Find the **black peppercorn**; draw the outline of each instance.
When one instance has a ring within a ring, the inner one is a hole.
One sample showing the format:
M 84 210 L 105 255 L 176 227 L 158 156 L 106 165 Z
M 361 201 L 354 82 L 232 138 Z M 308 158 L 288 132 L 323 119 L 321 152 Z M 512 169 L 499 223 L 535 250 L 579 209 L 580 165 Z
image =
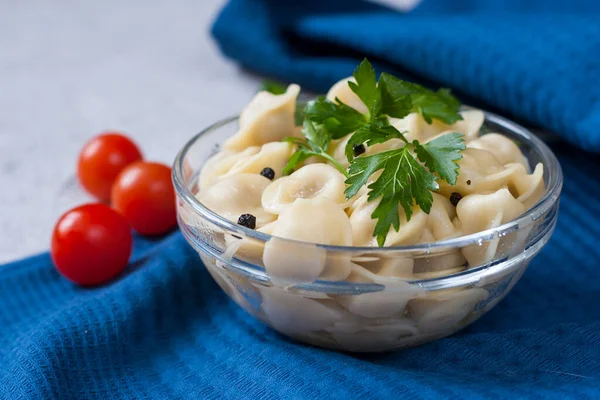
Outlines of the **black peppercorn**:
M 358 145 L 353 145 L 353 152 L 355 157 L 356 157 L 364 153 L 365 153 L 366 149 L 363 143 Z
M 456 207 L 458 203 L 462 198 L 462 196 L 461 194 L 457 192 L 453 192 L 452 194 L 451 192 L 450 200 L 451 204 Z
M 471 185 L 471 180 L 467 180 L 466 183 L 467 185 Z
M 270 180 L 273 180 L 275 176 L 275 173 L 273 169 L 269 167 L 264 167 L 260 173 L 260 174 Z
M 251 229 L 255 229 L 256 227 L 256 217 L 251 214 L 242 214 L 238 219 L 238 223 L 239 225 L 244 226 Z

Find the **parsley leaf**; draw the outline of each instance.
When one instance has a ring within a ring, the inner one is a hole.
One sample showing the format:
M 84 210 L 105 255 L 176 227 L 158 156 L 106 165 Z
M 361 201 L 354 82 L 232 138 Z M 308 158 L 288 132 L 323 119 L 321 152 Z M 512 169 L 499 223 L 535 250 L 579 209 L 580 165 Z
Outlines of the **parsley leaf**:
M 388 87 L 386 74 L 382 74 L 379 81 L 378 86 L 381 92 L 382 102 L 381 113 L 396 118 L 405 118 L 412 110 L 412 102 L 410 94 L 396 91 L 398 90 L 393 90 Z
M 365 58 L 353 73 L 356 83 L 349 80 L 348 84 L 351 89 L 362 101 L 367 107 L 369 111 L 371 120 L 375 119 L 378 115 L 381 107 L 381 93 L 377 86 L 376 73 L 369 61 Z
M 346 145 L 345 150 L 345 155 L 350 162 L 354 157 L 353 147 L 362 144 L 369 146 L 379 143 L 383 143 L 393 138 L 401 138 L 407 145 L 408 142 L 404 135 L 394 127 L 388 124 L 387 119 L 378 119 L 363 126 L 353 133 Z
M 324 126 L 320 126 L 311 121 L 305 121 L 303 125 L 302 133 L 306 138 L 310 147 L 313 151 L 321 153 L 327 151 L 328 146 L 331 140 L 331 134 Z
M 440 178 L 452 185 L 455 185 L 458 174 L 459 166 L 457 161 L 463 158 L 461 152 L 466 148 L 464 144 L 463 135 L 457 132 L 447 134 L 433 140 L 423 145 L 419 144 L 416 140 L 412 142 L 419 160 L 425 164 L 430 171 L 436 171 Z
M 414 83 L 403 81 L 387 73 L 382 73 L 380 79 L 379 84 L 385 93 L 383 97 L 385 101 L 383 108 L 390 116 L 398 118 L 396 115 L 402 115 L 403 107 L 409 97 L 412 105 L 410 112 L 420 112 L 427 123 L 431 124 L 433 119 L 437 119 L 447 124 L 452 124 L 457 121 L 463 119 L 459 113 L 460 102 L 454 97 L 448 89 L 441 89 L 435 92 Z
M 304 117 L 314 122 L 324 125 L 331 134 L 333 139 L 339 139 L 348 134 L 354 131 L 366 123 L 365 117 L 359 112 L 348 106 L 336 99 L 337 103 L 332 102 L 321 96 L 313 101 L 309 101 L 304 109 Z
M 271 80 L 264 80 L 261 84 L 259 91 L 266 91 L 271 93 L 275 95 L 280 95 L 285 93 L 287 89 L 288 88 L 284 85 L 278 82 Z
M 354 159 L 349 168 L 350 177 L 345 181 L 349 186 L 345 192 L 348 199 L 357 193 L 360 188 L 366 184 L 369 178 L 374 172 L 382 170 L 381 174 L 369 187 L 368 200 L 373 201 L 381 196 L 381 200 L 371 216 L 378 219 L 374 233 L 380 246 L 384 245 L 389 229 L 393 226 L 395 230 L 399 230 L 400 223 L 399 218 L 399 205 L 404 209 L 408 221 L 412 215 L 412 207 L 415 202 L 424 212 L 429 213 L 433 200 L 431 191 L 440 189 L 435 176 L 417 161 L 411 153 L 409 145 L 401 148 Z
M 298 150 L 291 156 L 283 170 L 282 175 L 285 176 L 290 174 L 294 171 L 296 167 L 307 159 L 313 156 L 317 156 L 318 154 L 310 151 L 308 148 L 303 145 L 299 146 Z
M 300 164 L 310 157 L 315 156 L 322 157 L 333 164 L 341 173 L 347 176 L 345 168 L 339 164 L 340 163 L 327 153 L 328 146 L 332 139 L 331 132 L 328 131 L 325 126 L 316 123 L 306 118 L 303 123 L 303 127 L 302 132 L 306 139 L 306 142 L 299 138 L 291 137 L 286 138 L 283 140 L 292 143 L 298 146 L 297 150 L 290 158 L 283 171 L 283 175 L 290 175 L 296 168 Z
M 294 117 L 296 127 L 297 126 L 302 126 L 305 118 L 304 110 L 306 106 L 306 102 L 301 101 L 297 100 L 295 112 Z

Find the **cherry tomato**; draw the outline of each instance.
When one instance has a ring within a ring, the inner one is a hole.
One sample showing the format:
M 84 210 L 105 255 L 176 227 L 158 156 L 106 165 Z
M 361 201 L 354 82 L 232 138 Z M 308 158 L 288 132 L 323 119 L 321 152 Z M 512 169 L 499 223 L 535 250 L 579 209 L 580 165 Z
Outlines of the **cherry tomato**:
M 128 138 L 121 134 L 116 132 L 107 132 L 97 136 L 92 139 L 85 145 L 80 153 L 78 161 L 77 172 L 80 183 L 87 191 L 101 201 L 106 202 L 110 201 L 111 188 L 117 175 L 128 165 L 134 162 L 142 160 L 142 155 L 136 144 Z
M 142 235 L 157 235 L 166 233 L 176 226 L 176 215 L 175 194 L 171 178 L 171 169 L 163 164 L 151 162 L 136 162 L 126 167 L 118 176 L 112 188 L 111 202 L 114 209 L 121 213 L 134 229 Z
M 126 220 L 119 214 L 104 204 L 87 204 L 75 208 L 62 215 L 55 226 L 52 237 L 51 248 L 51 256 L 58 271 L 68 279 L 80 285 L 89 286 L 104 283 L 121 273 L 128 263 L 132 247 L 132 235 L 130 227 Z

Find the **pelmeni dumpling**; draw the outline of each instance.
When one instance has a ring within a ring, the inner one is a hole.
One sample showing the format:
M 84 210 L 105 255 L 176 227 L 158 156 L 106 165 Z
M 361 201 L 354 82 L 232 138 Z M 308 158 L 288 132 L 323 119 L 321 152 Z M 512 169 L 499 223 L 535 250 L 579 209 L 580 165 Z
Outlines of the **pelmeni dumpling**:
M 300 87 L 295 84 L 289 85 L 285 93 L 280 95 L 275 95 L 266 91 L 262 91 L 257 94 L 240 115 L 239 122 L 240 127 L 237 133 L 226 141 L 224 145 L 225 149 L 230 150 L 242 150 L 248 147 L 255 146 L 259 146 L 269 142 L 281 141 L 285 137 L 293 136 L 296 131 L 294 115 L 295 115 L 296 99 L 300 91 Z
M 303 166 L 289 176 L 278 179 L 268 186 L 263 194 L 262 201 L 262 206 L 269 212 L 276 214 L 280 213 L 297 199 L 308 199 L 325 198 L 335 203 L 344 208 L 346 200 L 344 192 L 345 188 L 345 177 L 336 169 L 326 164 L 318 163 Z
M 352 228 L 353 241 L 356 246 L 377 246 L 377 242 L 375 237 L 373 237 L 373 232 L 377 221 L 370 216 L 378 205 L 379 199 L 369 202 L 368 199 L 368 194 L 364 194 L 354 202 L 351 208 L 350 221 Z M 403 209 L 399 206 L 400 222 L 400 228 L 397 232 L 391 227 L 385 242 L 385 246 L 391 246 L 410 245 L 416 243 L 427 223 L 427 215 L 418 207 L 413 207 L 413 214 L 410 221 L 406 221 L 406 217 Z
M 234 257 L 240 260 L 257 265 L 262 265 L 264 246 L 264 242 L 254 239 L 240 236 L 236 234 L 236 236 L 230 235 L 225 235 L 226 248 L 223 254 L 224 258 L 229 259 Z M 278 221 L 274 221 L 256 229 L 257 232 L 271 235 Z
M 428 254 L 414 259 L 413 273 L 415 278 L 420 279 L 428 279 L 451 274 L 464 270 L 466 261 L 460 250 L 456 249 L 433 249 Z M 419 244 L 434 243 L 436 239 L 430 228 L 425 229 L 418 242 Z M 459 236 L 460 231 L 456 230 Z
M 262 208 L 261 201 L 263 190 L 272 182 L 268 179 L 258 174 L 246 174 L 244 173 L 222 178 L 209 187 L 198 193 L 198 200 L 205 206 L 214 212 L 233 222 L 237 222 L 240 215 L 248 213 L 256 216 L 256 226 L 260 227 L 276 219 L 276 216 L 267 212 Z
M 269 324 L 279 331 L 290 334 L 317 331 L 333 325 L 333 323 L 344 319 L 347 313 L 333 301 L 309 299 L 276 287 L 267 287 L 256 285 L 262 296 L 262 303 L 261 308 L 265 315 Z
M 543 164 L 538 163 L 533 173 L 529 175 L 522 164 L 507 164 L 506 168 L 514 171 L 511 175 L 508 182 L 508 188 L 516 197 L 516 199 L 524 205 L 526 210 L 532 207 L 541 199 L 545 192 L 545 186 L 543 178 Z
M 410 140 L 416 139 L 422 142 L 425 142 L 445 131 L 462 133 L 465 137 L 465 141 L 467 142 L 473 139 L 477 136 L 485 118 L 484 113 L 479 110 L 468 110 L 459 112 L 463 119 L 458 121 L 451 125 L 446 124 L 433 118 L 431 125 L 427 123 L 420 113 L 412 113 L 401 119 L 393 118 L 389 118 L 390 124 L 401 132 L 406 132 L 405 136 Z
M 359 265 L 367 270 L 384 278 L 412 278 L 413 272 L 414 260 L 410 257 L 403 257 L 399 254 L 386 255 L 385 253 L 374 253 L 372 254 L 366 254 L 352 257 L 352 262 Z
M 460 227 L 465 235 L 471 234 L 493 228 L 514 219 L 520 215 L 526 210 L 524 205 L 513 197 L 507 188 L 502 188 L 495 192 L 487 194 L 472 194 L 464 197 L 457 205 L 457 216 L 460 223 Z M 463 254 L 471 267 L 483 264 L 493 259 L 499 242 L 497 238 L 477 246 L 470 246 L 462 249 Z
M 211 258 L 200 252 L 199 254 L 202 261 L 210 274 L 220 287 L 238 304 L 246 311 L 251 314 L 255 311 L 252 305 L 242 293 L 253 299 L 257 298 L 258 294 L 247 278 L 231 273 L 227 273 L 223 267 L 224 264 Z
M 230 175 L 242 173 L 254 173 L 259 174 L 264 168 L 269 167 L 275 172 L 275 179 L 281 177 L 283 170 L 289 159 L 295 150 L 295 145 L 287 142 L 271 142 L 261 146 L 258 152 L 248 157 L 240 158 L 229 170 L 225 175 Z
M 356 80 L 352 77 L 348 77 L 350 78 L 345 78 L 339 81 L 331 87 L 326 96 L 327 99 L 334 102 L 338 99 L 343 103 L 347 105 L 364 114 L 368 112 L 367 108 L 357 95 L 352 91 L 348 84 L 349 81 L 356 82 Z
M 350 273 L 350 256 L 337 255 L 333 258 L 328 258 L 327 251 L 315 244 L 346 246 L 352 246 L 352 229 L 346 213 L 334 202 L 322 197 L 317 197 L 310 199 L 304 199 L 300 198 L 282 211 L 273 230 L 273 237 L 266 243 L 263 258 L 265 268 L 271 277 L 282 281 L 297 282 L 312 282 L 325 272 L 329 279 L 337 278 L 337 280 L 346 278 Z M 309 242 L 304 244 L 288 241 L 283 239 L 291 239 L 296 241 Z
M 455 208 L 446 197 L 436 193 L 432 193 L 433 201 L 427 220 L 427 225 L 436 241 L 460 236 L 461 232 L 457 230 L 452 221 L 456 214 Z
M 407 319 L 393 319 L 390 323 L 379 325 L 367 325 L 356 331 L 344 331 L 343 328 L 330 328 L 331 335 L 334 339 L 344 350 L 353 351 L 380 351 L 383 349 L 389 349 L 406 338 L 411 338 L 418 334 L 418 329 L 415 327 L 413 322 Z
M 449 130 L 461 133 L 465 136 L 465 141 L 468 142 L 476 138 L 483 124 L 485 119 L 485 115 L 482 111 L 478 110 L 467 110 L 459 112 L 463 119 L 458 121 L 451 125 L 445 130 Z
M 474 148 L 467 148 L 462 153 L 462 158 L 458 162 L 460 170 L 457 180 L 456 185 L 452 186 L 444 181 L 439 182 L 440 187 L 439 192 L 448 198 L 454 191 L 464 196 L 471 193 L 479 193 L 498 190 L 500 188 L 506 186 L 511 172 L 504 167 L 493 154 L 487 151 Z
M 408 309 L 411 315 L 418 323 L 418 327 L 420 331 L 425 333 L 438 331 L 455 330 L 457 326 L 468 314 L 472 312 L 477 304 L 488 297 L 489 293 L 484 288 L 473 288 L 440 292 L 435 294 L 431 294 L 426 297 L 412 300 L 408 304 Z
M 485 150 L 493 154 L 501 164 L 518 163 L 528 169 L 529 167 L 526 159 L 517 145 L 510 139 L 503 135 L 496 133 L 489 133 L 467 143 L 467 147 Z
M 224 175 L 237 163 L 246 160 L 259 152 L 261 148 L 258 145 L 244 149 L 242 152 L 224 151 L 215 154 L 206 161 L 200 173 L 199 180 L 199 189 L 201 190 L 209 186 L 220 177 Z
M 442 240 L 458 237 L 462 235 L 462 231 L 458 229 L 453 220 L 456 218 L 456 211 L 454 207 L 448 199 L 436 193 L 432 193 L 433 197 L 433 203 L 428 216 L 427 227 L 421 235 L 417 243 L 431 243 Z M 455 249 L 443 249 L 431 251 L 428 255 L 414 259 L 414 266 L 413 271 L 416 277 L 421 278 L 431 278 L 442 275 L 458 272 L 464 269 L 465 259 L 461 252 Z
M 512 196 L 508 189 L 504 188 L 495 192 L 487 194 L 474 194 L 466 196 L 458 203 L 456 210 L 464 234 L 470 234 L 496 227 L 517 217 L 525 211 L 525 207 Z
M 346 169 L 350 163 L 347 158 L 345 152 L 345 148 L 352 134 L 349 134 L 338 140 L 332 140 L 330 144 L 328 149 L 328 153 Z
M 420 286 L 410 284 L 403 280 L 399 279 L 387 279 L 371 272 L 358 265 L 352 264 L 352 274 L 347 280 L 351 282 L 364 282 L 385 284 L 386 290 L 377 292 L 367 293 L 356 295 L 348 295 L 338 296 L 337 301 L 355 315 L 370 318 L 383 318 L 402 313 L 408 301 L 425 295 L 425 291 Z

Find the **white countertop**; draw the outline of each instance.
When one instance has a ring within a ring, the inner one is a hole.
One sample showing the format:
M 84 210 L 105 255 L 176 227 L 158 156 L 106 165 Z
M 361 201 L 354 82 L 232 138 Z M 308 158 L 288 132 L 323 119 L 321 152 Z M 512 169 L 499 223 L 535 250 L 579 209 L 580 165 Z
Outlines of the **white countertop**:
M 147 158 L 170 164 L 181 147 L 190 136 L 217 119 L 238 112 L 258 88 L 259 79 L 245 74 L 219 54 L 208 33 L 210 24 L 223 1 L 217 0 L 178 0 L 77 2 L 65 0 L 8 0 L 0 5 L 0 210 L 0 263 L 48 250 L 52 228 L 58 216 L 70 206 L 85 198 L 75 190 L 74 175 L 77 154 L 86 140 L 102 130 L 115 129 L 125 131 L 138 142 Z
M 242 72 L 219 54 L 207 31 L 224 0 L 114 0 L 78 2 L 71 0 L 7 0 L 0 3 L 0 241 L 0 263 L 16 259 L 47 250 L 53 226 L 60 214 L 86 198 L 76 188 L 74 177 L 76 158 L 81 147 L 90 137 L 106 129 L 122 130 L 135 139 L 148 159 L 171 163 L 179 149 L 191 135 L 218 119 L 237 112 L 250 100 L 261 80 Z M 384 3 L 405 7 L 416 0 L 379 0 Z

